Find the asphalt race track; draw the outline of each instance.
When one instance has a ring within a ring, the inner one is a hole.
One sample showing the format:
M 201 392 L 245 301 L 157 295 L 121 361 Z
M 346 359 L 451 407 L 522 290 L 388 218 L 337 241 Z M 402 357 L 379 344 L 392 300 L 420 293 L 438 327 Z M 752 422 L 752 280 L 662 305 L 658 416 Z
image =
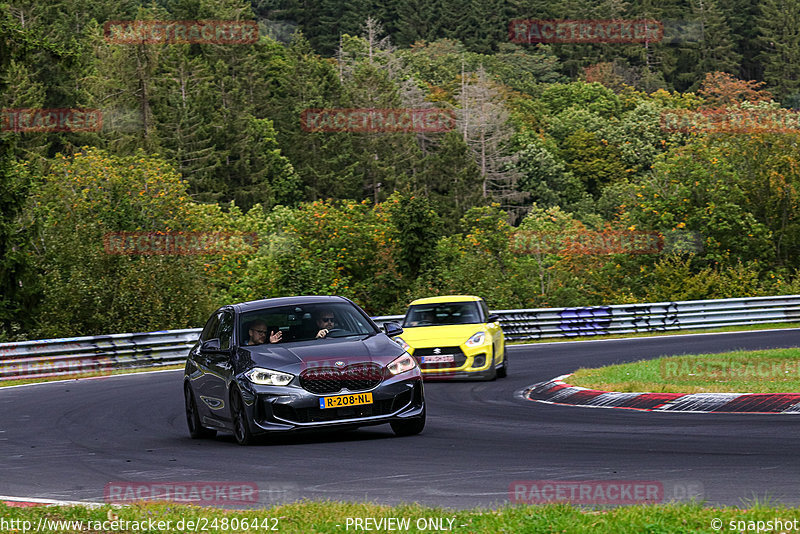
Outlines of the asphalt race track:
M 426 383 L 428 423 L 422 435 L 396 439 L 387 425 L 348 432 L 281 437 L 250 447 L 239 447 L 229 434 L 209 441 L 191 441 L 186 430 L 181 385 L 182 370 L 0 389 L 0 449 L 3 459 L 0 495 L 103 502 L 106 484 L 113 482 L 243 481 L 259 484 L 259 504 L 269 505 L 299 498 L 368 501 L 390 504 L 412 502 L 458 508 L 477 506 L 494 507 L 509 502 L 509 488 L 513 481 L 558 480 L 635 480 L 701 487 L 706 502 L 738 506 L 755 497 L 800 505 L 800 415 L 708 414 L 655 413 L 548 405 L 521 399 L 518 394 L 525 387 L 578 369 L 672 354 L 800 346 L 800 330 L 532 345 L 510 347 L 510 377 L 492 382 Z

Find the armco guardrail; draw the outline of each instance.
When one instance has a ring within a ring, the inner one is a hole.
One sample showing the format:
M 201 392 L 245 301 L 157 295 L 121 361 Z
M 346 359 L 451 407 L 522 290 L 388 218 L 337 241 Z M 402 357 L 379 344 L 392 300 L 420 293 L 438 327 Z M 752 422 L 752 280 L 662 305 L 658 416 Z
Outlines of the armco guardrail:
M 800 322 L 800 295 L 780 296 L 631 304 L 587 307 L 547 308 L 520 310 L 499 310 L 491 312 L 498 314 L 506 339 L 514 341 L 553 338 L 567 338 L 624 333 L 652 332 L 760 324 Z M 402 316 L 383 316 L 373 318 L 378 324 L 402 320 Z
M 510 340 L 531 340 L 547 338 L 566 338 L 624 333 L 653 332 L 775 323 L 800 322 L 800 295 L 787 296 L 743 298 L 634 304 L 588 307 L 498 311 L 506 338 Z
M 171 365 L 185 360 L 189 350 L 196 341 L 202 329 L 173 330 L 145 333 L 122 334 L 42 340 L 8 343 L 0 343 L 0 380 L 48 377 L 66 377 L 77 374 L 91 372 L 107 374 L 114 369 Z
M 620 333 L 652 332 L 760 324 L 800 322 L 800 295 L 617 305 L 604 306 L 493 311 L 499 315 L 506 339 L 513 341 L 590 336 Z M 104 372 L 113 369 L 170 365 L 183 362 L 201 332 L 200 328 L 131 334 L 119 334 L 7 343 L 0 343 L 0 380 L 42 377 L 63 377 L 90 371 Z M 403 316 L 380 316 L 372 318 L 380 325 L 393 321 L 402 321 Z

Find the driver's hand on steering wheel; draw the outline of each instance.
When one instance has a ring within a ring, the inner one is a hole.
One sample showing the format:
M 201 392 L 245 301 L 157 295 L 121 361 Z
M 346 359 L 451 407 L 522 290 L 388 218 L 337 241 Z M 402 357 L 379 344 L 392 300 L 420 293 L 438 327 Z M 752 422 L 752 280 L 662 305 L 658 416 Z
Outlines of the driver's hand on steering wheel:
M 327 329 L 321 329 L 316 336 L 317 340 L 318 339 L 326 337 L 329 332 L 329 330 Z

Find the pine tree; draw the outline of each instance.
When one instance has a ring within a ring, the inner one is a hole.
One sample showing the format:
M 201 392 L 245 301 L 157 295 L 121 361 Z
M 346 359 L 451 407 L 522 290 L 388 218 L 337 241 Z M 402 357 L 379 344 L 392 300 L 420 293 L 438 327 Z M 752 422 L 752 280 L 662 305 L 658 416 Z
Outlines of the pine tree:
M 644 43 L 635 45 L 625 45 L 629 64 L 640 69 L 640 76 L 638 89 L 648 92 L 652 92 L 660 88 L 668 88 L 674 84 L 674 79 L 680 72 L 678 66 L 679 54 L 673 45 L 663 41 L 648 41 Z M 655 20 L 664 22 L 666 26 L 673 21 L 687 19 L 685 3 L 681 0 L 642 0 L 629 5 L 627 18 Z
M 331 63 L 316 55 L 303 35 L 299 35 L 287 49 L 286 63 L 288 68 L 285 74 L 277 80 L 278 86 L 264 114 L 274 118 L 278 142 L 300 177 L 304 190 L 299 199 L 314 200 L 329 198 L 339 198 L 362 199 L 364 195 L 359 163 L 354 156 L 353 139 L 349 134 L 304 131 L 301 126 L 301 113 L 307 109 L 325 109 L 343 107 L 343 89 L 335 68 Z
M 345 2 L 338 0 L 319 0 L 319 7 L 318 32 L 307 36 L 317 51 L 325 55 L 332 55 L 338 47 L 340 37 L 345 34 L 350 35 L 358 35 L 363 21 L 371 15 L 369 2 L 365 0 L 352 0 Z
M 398 19 L 396 23 L 397 29 L 396 33 L 392 34 L 393 40 L 401 47 L 407 47 L 418 41 L 425 41 L 429 42 L 435 40 L 440 30 L 440 2 L 428 0 L 404 0 L 396 5 Z
M 731 35 L 735 45 L 735 51 L 742 56 L 739 73 L 733 73 L 743 79 L 762 79 L 763 69 L 758 56 L 761 49 L 758 38 L 758 26 L 752 22 L 758 17 L 760 0 L 727 0 L 718 4 L 729 24 Z
M 780 98 L 784 98 L 800 91 L 800 0 L 764 0 L 761 4 L 761 13 L 757 21 L 761 42 L 764 48 L 761 58 L 764 66 L 764 79 Z
M 0 72 L 0 86 L 3 90 L 0 94 L 0 109 L 41 108 L 45 107 L 46 97 L 46 90 L 45 85 L 39 82 L 26 63 L 21 62 L 11 59 L 7 65 L 4 72 Z M 6 135 L 15 135 L 14 149 L 18 156 L 39 168 L 42 164 L 50 145 L 49 138 L 53 134 L 34 132 L 27 132 L 23 135 L 16 133 Z
M 735 73 L 739 71 L 741 55 L 735 51 L 730 28 L 715 0 L 692 0 L 692 15 L 694 20 L 700 27 L 700 41 L 696 43 L 689 43 L 690 47 L 684 47 L 685 52 L 679 67 L 680 73 L 675 77 L 678 90 L 696 91 L 705 73 L 716 71 Z
M 188 57 L 189 45 L 175 45 L 166 50 L 162 58 L 161 70 L 157 87 L 156 113 L 158 117 L 158 127 L 163 146 L 164 154 L 171 159 L 182 176 L 189 181 L 193 190 L 198 194 L 203 188 L 197 184 L 213 182 L 213 176 L 219 171 L 221 155 L 213 144 L 213 123 L 209 120 L 214 112 L 213 101 L 212 75 L 202 57 Z
M 447 233 L 455 232 L 458 227 L 458 222 L 467 210 L 473 207 L 487 203 L 482 194 L 483 180 L 478 167 L 469 148 L 463 139 L 461 132 L 453 131 L 442 134 L 436 146 L 431 149 L 422 162 L 422 172 L 414 175 L 414 188 L 430 198 L 441 216 Z

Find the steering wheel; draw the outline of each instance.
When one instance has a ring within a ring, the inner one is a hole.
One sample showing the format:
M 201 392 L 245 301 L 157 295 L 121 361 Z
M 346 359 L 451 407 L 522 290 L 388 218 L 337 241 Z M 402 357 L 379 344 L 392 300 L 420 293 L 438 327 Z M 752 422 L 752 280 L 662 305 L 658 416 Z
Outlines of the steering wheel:
M 328 329 L 328 332 L 326 336 L 324 337 L 329 337 L 332 333 L 343 332 L 344 332 L 344 329 L 340 328 L 331 328 L 333 329 Z

